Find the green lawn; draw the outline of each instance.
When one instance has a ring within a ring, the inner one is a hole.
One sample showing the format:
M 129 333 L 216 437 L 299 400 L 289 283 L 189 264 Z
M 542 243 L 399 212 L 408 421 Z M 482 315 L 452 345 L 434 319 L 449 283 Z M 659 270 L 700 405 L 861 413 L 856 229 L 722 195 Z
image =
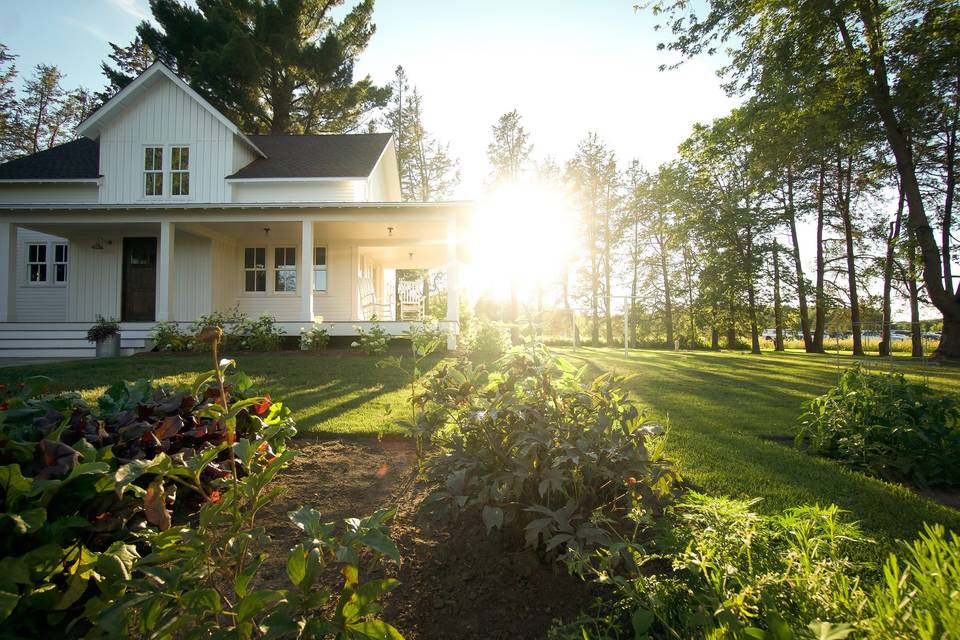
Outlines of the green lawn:
M 636 351 L 626 359 L 621 351 L 582 348 L 558 350 L 573 361 L 588 364 L 594 373 L 607 370 L 634 375 L 627 383 L 633 397 L 670 422 L 669 452 L 688 481 L 706 493 L 763 498 L 760 510 L 774 511 L 806 503 L 835 503 L 847 510 L 886 548 L 894 538 L 912 538 L 925 522 L 940 522 L 960 532 L 960 512 L 917 496 L 904 488 L 872 480 L 826 460 L 806 455 L 781 442 L 792 434 L 801 402 L 833 385 L 838 374 L 837 357 L 765 353 L 759 356 L 737 353 Z M 398 372 L 375 367 L 377 358 L 348 353 L 315 354 L 288 352 L 276 354 L 239 354 L 239 366 L 273 395 L 291 406 L 300 431 L 332 434 L 397 432 L 397 416 L 407 410 L 405 384 Z M 149 355 L 123 359 L 75 362 L 0 369 L 0 383 L 13 383 L 28 375 L 44 374 L 54 378 L 56 389 L 79 391 L 90 400 L 107 386 L 120 379 L 150 378 L 166 381 L 185 380 L 210 367 L 207 355 Z M 960 391 L 960 370 L 896 359 L 894 367 L 912 375 L 927 377 L 933 386 L 954 392 Z M 872 358 L 875 369 L 888 369 L 887 362 Z M 840 366 L 849 366 L 851 359 L 841 356 Z
M 405 381 L 396 370 L 375 367 L 379 359 L 352 352 L 332 352 L 320 355 L 305 352 L 243 353 L 236 355 L 238 368 L 248 374 L 261 388 L 292 408 L 299 431 L 337 434 L 350 433 L 382 433 L 398 432 L 397 420 L 409 409 L 409 390 L 403 388 Z M 210 354 L 146 354 L 129 358 L 79 361 L 6 368 L 0 368 L 0 383 L 14 383 L 27 376 L 42 374 L 53 379 L 53 390 L 78 390 L 86 400 L 92 401 L 110 385 L 118 381 L 146 378 L 169 383 L 190 381 L 196 373 L 212 369 Z
M 766 352 L 758 356 L 735 352 L 680 352 L 636 351 L 625 357 L 622 351 L 582 348 L 575 352 L 564 349 L 563 354 L 577 364 L 588 364 L 594 372 L 611 370 L 634 376 L 626 383 L 634 399 L 649 407 L 656 416 L 668 418 L 671 426 L 667 449 L 687 479 L 704 492 L 735 497 L 761 497 L 760 510 L 770 512 L 806 503 L 834 503 L 851 512 L 869 534 L 886 543 L 893 538 L 913 538 L 925 522 L 940 522 L 960 532 L 960 512 L 931 501 L 899 486 L 873 480 L 831 461 L 804 454 L 781 441 L 793 436 L 802 401 L 821 393 L 837 381 L 837 357 Z M 892 367 L 916 379 L 926 378 L 933 387 L 954 393 L 960 392 L 960 369 L 921 363 L 898 357 Z M 887 371 L 890 367 L 889 360 L 867 359 L 871 369 Z M 852 365 L 852 358 L 840 356 L 840 367 Z

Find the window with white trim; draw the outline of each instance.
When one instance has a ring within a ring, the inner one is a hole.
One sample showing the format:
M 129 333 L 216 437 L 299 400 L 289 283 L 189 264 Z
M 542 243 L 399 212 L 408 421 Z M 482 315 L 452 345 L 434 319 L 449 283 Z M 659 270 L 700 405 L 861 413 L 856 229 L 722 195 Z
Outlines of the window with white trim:
M 53 279 L 55 283 L 65 283 L 67 280 L 68 258 L 68 245 L 63 243 L 53 244 L 54 248 Z
M 275 252 L 274 268 L 275 274 L 274 292 L 296 292 L 296 251 L 295 247 L 276 247 Z
M 47 244 L 28 244 L 27 277 L 29 283 L 46 283 L 48 270 L 47 261 Z
M 314 253 L 313 280 L 313 290 L 317 292 L 327 292 L 327 264 L 326 247 L 314 247 Z
M 173 146 L 170 151 L 171 160 L 170 171 L 171 196 L 186 196 L 190 194 L 189 155 L 189 146 Z
M 244 291 L 249 292 L 266 292 L 266 247 L 246 247 L 244 253 Z
M 151 197 L 163 196 L 163 148 L 159 146 L 149 146 L 144 148 L 144 196 Z

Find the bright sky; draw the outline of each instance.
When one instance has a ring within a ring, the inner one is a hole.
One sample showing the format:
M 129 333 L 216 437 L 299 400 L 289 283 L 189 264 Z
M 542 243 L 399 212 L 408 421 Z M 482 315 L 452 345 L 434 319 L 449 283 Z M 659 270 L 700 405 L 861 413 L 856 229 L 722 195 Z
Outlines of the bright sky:
M 424 96 L 426 125 L 442 140 L 450 142 L 453 155 L 461 159 L 463 181 L 455 196 L 470 199 L 478 195 L 488 174 L 485 152 L 492 125 L 500 114 L 517 108 L 531 132 L 535 155 L 565 161 L 588 130 L 594 130 L 613 147 L 623 164 L 636 157 L 649 169 L 672 157 L 695 121 L 707 121 L 728 112 L 735 102 L 725 97 L 713 71 L 718 61 L 709 59 L 692 60 L 679 70 L 660 72 L 657 66 L 676 59 L 656 51 L 658 39 L 650 13 L 634 11 L 632 0 L 489 0 L 482 2 L 459 0 L 376 0 L 377 33 L 358 63 L 359 74 L 370 73 L 377 83 L 389 83 L 396 66 L 401 63 Z M 133 38 L 135 24 L 149 15 L 148 0 L 42 0 L 31 2 L 0 0 L 0 39 L 19 55 L 18 66 L 23 74 L 40 62 L 55 63 L 67 74 L 66 84 L 100 88 L 103 82 L 99 66 L 109 53 L 108 40 L 125 45 Z

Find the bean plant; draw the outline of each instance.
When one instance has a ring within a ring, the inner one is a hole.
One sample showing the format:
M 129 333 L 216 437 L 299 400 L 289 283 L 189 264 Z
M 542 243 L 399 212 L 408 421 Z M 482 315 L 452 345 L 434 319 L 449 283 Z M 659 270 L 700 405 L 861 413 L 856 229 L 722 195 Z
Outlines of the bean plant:
M 421 430 L 435 445 L 425 464 L 429 476 L 441 484 L 428 503 L 443 506 L 453 515 L 476 513 L 488 529 L 517 530 L 528 545 L 545 553 L 568 554 L 610 542 L 610 530 L 625 525 L 620 522 L 633 494 L 639 496 L 645 507 L 655 513 L 669 500 L 679 477 L 662 456 L 662 428 L 628 400 L 618 378 L 607 373 L 587 383 L 584 372 L 533 342 L 523 349 L 512 351 L 488 368 L 465 363 L 443 367 L 427 381 L 417 403 L 425 409 L 417 416 Z

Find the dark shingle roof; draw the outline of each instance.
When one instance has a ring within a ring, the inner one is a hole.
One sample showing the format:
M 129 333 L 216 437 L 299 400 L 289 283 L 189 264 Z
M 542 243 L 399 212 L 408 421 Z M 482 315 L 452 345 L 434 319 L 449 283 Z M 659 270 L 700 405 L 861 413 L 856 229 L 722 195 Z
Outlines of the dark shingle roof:
M 99 178 L 99 146 L 97 142 L 86 138 L 79 139 L 27 156 L 9 161 L 0 165 L 0 180 L 39 180 L 94 179 Z
M 322 177 L 344 178 L 369 176 L 390 139 L 390 134 L 323 134 L 319 135 L 249 135 L 249 139 L 269 157 L 258 158 L 227 178 L 299 178 Z

